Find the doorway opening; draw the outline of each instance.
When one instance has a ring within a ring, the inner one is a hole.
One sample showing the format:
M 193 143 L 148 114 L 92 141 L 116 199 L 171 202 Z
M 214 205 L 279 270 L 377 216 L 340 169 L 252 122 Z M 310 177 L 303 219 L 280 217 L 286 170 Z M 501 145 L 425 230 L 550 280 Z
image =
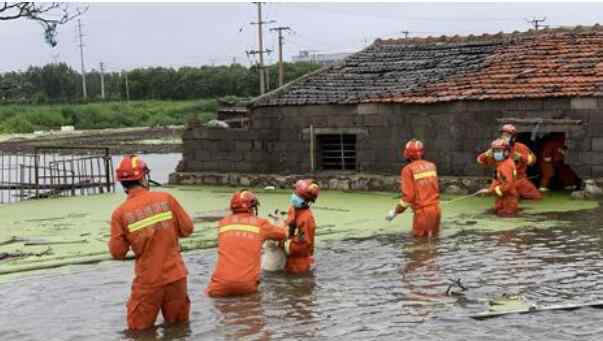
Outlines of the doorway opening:
M 533 134 L 529 132 L 522 132 L 517 135 L 516 141 L 524 144 L 529 147 L 537 159 L 536 163 L 528 168 L 527 173 L 528 178 L 538 187 L 545 187 L 550 190 L 569 190 L 581 188 L 582 181 L 571 167 L 565 162 L 565 158 L 569 152 L 566 146 L 566 132 L 551 132 L 541 136 L 536 136 L 532 139 Z

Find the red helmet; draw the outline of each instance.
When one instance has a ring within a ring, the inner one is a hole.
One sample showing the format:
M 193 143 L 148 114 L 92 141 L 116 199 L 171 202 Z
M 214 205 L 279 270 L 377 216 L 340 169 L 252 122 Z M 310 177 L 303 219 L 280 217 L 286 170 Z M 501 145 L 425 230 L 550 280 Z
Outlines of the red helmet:
M 242 190 L 242 191 L 234 193 L 231 199 L 230 204 L 230 208 L 233 213 L 248 212 L 254 208 L 257 208 L 259 205 L 259 201 L 254 193 L 246 190 Z
M 510 150 L 510 146 L 508 142 L 504 139 L 500 138 L 495 140 L 491 143 L 491 149 L 497 149 Z
M 142 180 L 150 171 L 145 162 L 140 158 L 136 155 L 125 155 L 120 162 L 116 170 L 116 176 L 118 181 L 131 181 Z
M 320 191 L 319 186 L 310 179 L 305 179 L 301 180 L 298 180 L 295 185 L 295 194 L 306 200 L 314 202 L 318 198 Z
M 424 153 L 424 148 L 423 144 L 420 140 L 412 139 L 410 141 L 406 143 L 403 153 L 403 157 L 406 159 L 417 160 L 415 159 L 420 159 L 423 157 Z
M 506 124 L 501 127 L 501 132 L 505 132 L 511 134 L 511 135 L 515 135 L 517 134 L 517 130 L 515 126 L 511 124 Z

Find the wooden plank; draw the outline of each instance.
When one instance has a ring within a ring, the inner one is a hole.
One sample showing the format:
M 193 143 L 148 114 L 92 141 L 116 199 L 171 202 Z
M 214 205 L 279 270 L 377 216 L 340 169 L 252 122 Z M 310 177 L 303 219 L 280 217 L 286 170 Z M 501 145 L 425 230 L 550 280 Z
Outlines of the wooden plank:
M 603 301 L 594 301 L 596 302 L 577 304 L 571 304 L 547 305 L 540 306 L 534 305 L 527 307 L 523 309 L 514 309 L 506 311 L 488 311 L 472 315 L 469 315 L 470 318 L 480 320 L 492 318 L 499 317 L 512 314 L 522 314 L 538 312 L 561 310 L 573 310 L 587 307 L 598 308 L 603 308 Z

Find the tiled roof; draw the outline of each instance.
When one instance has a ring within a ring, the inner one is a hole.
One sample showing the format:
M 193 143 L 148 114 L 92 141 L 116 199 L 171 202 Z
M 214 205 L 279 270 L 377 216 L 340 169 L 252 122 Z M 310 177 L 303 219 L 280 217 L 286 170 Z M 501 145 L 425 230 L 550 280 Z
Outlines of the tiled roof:
M 594 31 L 586 32 L 571 31 L 522 35 L 487 35 L 475 37 L 451 37 L 387 40 L 378 40 L 369 47 L 347 58 L 339 64 L 325 68 L 305 76 L 256 100 L 254 106 L 367 103 L 378 102 L 427 103 L 460 100 L 473 100 L 557 97 L 566 96 L 603 96 L 603 32 Z

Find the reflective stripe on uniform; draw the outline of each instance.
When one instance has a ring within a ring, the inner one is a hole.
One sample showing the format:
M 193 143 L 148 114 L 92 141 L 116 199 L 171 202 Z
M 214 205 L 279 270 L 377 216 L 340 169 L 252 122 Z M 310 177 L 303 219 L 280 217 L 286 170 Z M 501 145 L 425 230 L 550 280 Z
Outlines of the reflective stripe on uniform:
M 232 231 L 246 232 L 249 232 L 257 234 L 260 234 L 260 228 L 256 226 L 252 225 L 240 224 L 233 224 L 229 225 L 225 225 L 219 228 L 219 234 Z
M 495 189 L 496 194 L 499 196 L 503 196 L 503 194 L 501 190 L 500 186 L 496 186 Z
M 414 174 L 413 175 L 415 180 L 418 180 L 430 177 L 435 177 L 437 176 L 436 171 L 424 171 L 426 172 L 422 172 Z
M 129 232 L 134 232 L 164 221 L 172 219 L 173 215 L 171 211 L 167 211 L 148 217 L 144 219 L 128 225 Z

